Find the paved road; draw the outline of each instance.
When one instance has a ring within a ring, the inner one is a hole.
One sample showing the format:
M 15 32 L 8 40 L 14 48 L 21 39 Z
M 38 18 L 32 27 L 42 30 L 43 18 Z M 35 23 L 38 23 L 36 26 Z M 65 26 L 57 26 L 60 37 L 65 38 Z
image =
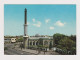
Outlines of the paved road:
M 8 50 L 7 50 L 3 53 L 10 55 L 32 55 L 32 53 L 22 51 L 13 49 L 8 48 Z
M 25 49 L 21 50 L 19 47 L 15 48 L 14 49 L 14 44 L 16 43 L 11 44 L 13 43 L 9 44 L 5 44 L 4 47 L 8 47 L 8 49 L 4 51 L 4 54 L 7 55 L 59 55 L 59 53 L 51 51 L 49 51 L 44 54 L 45 53 L 41 51 L 41 53 L 37 54 L 39 53 L 35 50 Z
M 4 46 L 9 48 L 3 52 L 5 53 L 3 54 L 8 55 L 34 55 L 34 54 L 27 52 L 19 50 L 17 50 L 13 49 L 14 44 L 7 44 Z

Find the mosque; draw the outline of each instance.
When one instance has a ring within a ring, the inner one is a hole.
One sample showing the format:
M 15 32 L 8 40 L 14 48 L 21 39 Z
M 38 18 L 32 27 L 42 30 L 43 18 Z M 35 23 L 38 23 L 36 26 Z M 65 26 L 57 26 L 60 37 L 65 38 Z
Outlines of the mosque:
M 53 47 L 53 38 L 54 37 L 50 36 L 45 35 L 47 36 L 44 35 L 44 36 L 37 34 L 34 36 L 28 36 L 27 31 L 28 26 L 27 23 L 27 9 L 25 7 L 25 12 L 23 13 L 25 13 L 24 26 L 24 34 L 23 38 L 24 38 L 23 42 L 24 48 L 29 48 L 31 46 L 37 46 L 38 45 L 38 41 L 40 38 L 43 39 L 43 46 L 45 46 L 49 47 L 50 43 L 51 43 Z

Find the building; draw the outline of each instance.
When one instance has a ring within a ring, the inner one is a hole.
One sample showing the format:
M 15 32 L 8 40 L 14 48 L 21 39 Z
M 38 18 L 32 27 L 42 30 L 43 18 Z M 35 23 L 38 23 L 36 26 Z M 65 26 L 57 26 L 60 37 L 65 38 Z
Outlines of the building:
M 47 36 L 49 37 L 44 36 L 36 35 L 34 36 L 30 36 L 28 40 L 28 43 L 29 47 L 32 46 L 37 46 L 38 44 L 38 40 L 41 39 L 43 40 L 43 46 L 45 46 L 49 47 L 50 43 L 53 45 L 53 40 L 52 36 Z
M 23 42 L 24 48 L 29 48 L 31 46 L 37 46 L 38 45 L 38 41 L 40 38 L 43 39 L 43 46 L 48 46 L 49 48 L 50 42 L 53 46 L 53 37 L 52 37 L 45 35 L 41 35 L 37 34 L 34 36 L 28 36 L 27 31 L 27 26 L 28 28 L 27 21 L 27 9 L 25 7 L 25 14 L 24 27 L 24 34 L 23 38 L 24 38 Z
M 14 37 L 8 37 L 4 38 L 4 41 L 6 42 L 15 43 L 16 42 L 16 38 Z

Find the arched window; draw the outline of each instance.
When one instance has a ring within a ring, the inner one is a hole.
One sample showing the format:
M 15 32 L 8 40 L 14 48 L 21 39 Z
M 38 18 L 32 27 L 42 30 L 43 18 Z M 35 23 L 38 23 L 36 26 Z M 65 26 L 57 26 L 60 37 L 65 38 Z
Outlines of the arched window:
M 33 45 L 35 45 L 35 41 L 34 40 Z
M 32 45 L 32 42 L 30 42 L 30 45 Z
M 37 40 L 36 45 L 38 45 L 38 41 Z

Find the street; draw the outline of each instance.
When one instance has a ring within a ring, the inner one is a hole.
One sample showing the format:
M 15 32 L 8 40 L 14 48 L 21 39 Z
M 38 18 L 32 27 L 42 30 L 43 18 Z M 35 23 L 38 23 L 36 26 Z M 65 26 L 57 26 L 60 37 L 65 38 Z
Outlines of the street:
M 18 44 L 15 46 L 16 43 L 9 43 L 7 44 L 3 44 L 6 46 L 3 46 L 8 48 L 5 50 L 4 49 L 4 54 L 7 55 L 59 55 L 59 53 L 51 51 L 48 51 L 44 53 L 43 51 L 40 51 L 40 53 L 38 53 L 38 50 L 26 49 L 22 49 L 22 51 L 20 47 L 19 49 L 19 44 Z M 18 47 L 17 48 L 17 46 L 18 46 Z
M 14 46 L 14 44 L 6 44 L 5 47 L 9 48 L 3 52 L 5 53 L 3 54 L 8 55 L 32 55 L 32 53 L 27 52 L 19 50 L 17 50 L 13 48 Z

